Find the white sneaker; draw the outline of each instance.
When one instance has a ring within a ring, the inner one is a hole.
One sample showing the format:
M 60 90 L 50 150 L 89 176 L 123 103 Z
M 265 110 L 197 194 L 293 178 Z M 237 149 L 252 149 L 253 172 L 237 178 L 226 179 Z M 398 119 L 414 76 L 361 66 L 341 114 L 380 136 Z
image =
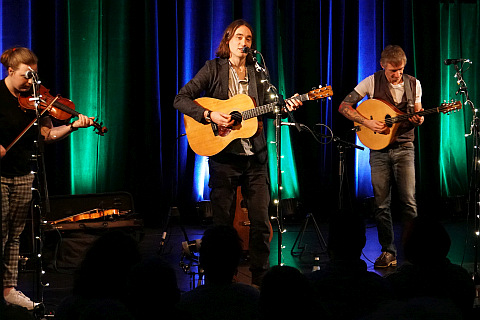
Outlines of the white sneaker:
M 12 288 L 7 296 L 4 297 L 5 300 L 7 304 L 17 305 L 23 307 L 27 308 L 29 310 L 33 310 L 35 306 L 39 304 L 40 303 L 35 303 L 33 302 L 26 296 L 20 291 L 18 291 L 14 288 Z

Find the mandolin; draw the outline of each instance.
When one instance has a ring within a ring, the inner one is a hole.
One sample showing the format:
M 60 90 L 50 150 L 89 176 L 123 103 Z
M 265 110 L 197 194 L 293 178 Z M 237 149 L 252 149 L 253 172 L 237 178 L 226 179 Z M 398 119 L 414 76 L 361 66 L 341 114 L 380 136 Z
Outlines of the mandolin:
M 439 107 L 413 113 L 404 113 L 389 103 L 378 99 L 368 99 L 362 103 L 356 108 L 357 112 L 367 119 L 376 120 L 384 122 L 389 129 L 386 133 L 379 134 L 360 124 L 355 122 L 355 130 L 360 141 L 367 147 L 373 150 L 379 150 L 384 148 L 395 142 L 401 122 L 406 121 L 414 115 L 423 116 L 438 113 L 449 113 L 453 111 L 460 110 L 462 107 L 461 102 L 457 101 L 449 103 L 442 103 Z

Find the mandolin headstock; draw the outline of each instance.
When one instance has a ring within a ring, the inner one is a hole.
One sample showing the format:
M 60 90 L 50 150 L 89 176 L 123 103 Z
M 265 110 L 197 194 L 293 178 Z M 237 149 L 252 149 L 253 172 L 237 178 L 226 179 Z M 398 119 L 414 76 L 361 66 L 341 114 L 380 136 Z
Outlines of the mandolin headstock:
M 462 109 L 462 105 L 460 101 L 453 101 L 453 100 L 449 103 L 445 102 L 441 104 L 442 105 L 438 108 L 439 112 L 441 112 L 445 114 L 454 111 L 460 110 Z

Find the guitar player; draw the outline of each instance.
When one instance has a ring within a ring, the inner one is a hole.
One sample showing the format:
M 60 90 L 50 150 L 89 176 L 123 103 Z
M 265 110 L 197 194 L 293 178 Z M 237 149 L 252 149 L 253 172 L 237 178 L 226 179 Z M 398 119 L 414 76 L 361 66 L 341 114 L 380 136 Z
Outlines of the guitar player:
M 399 133 L 394 142 L 382 150 L 370 150 L 371 179 L 375 198 L 375 219 L 377 224 L 378 238 L 382 247 L 381 254 L 374 263 L 374 268 L 384 268 L 397 265 L 392 216 L 390 207 L 391 201 L 391 186 L 396 183 L 403 216 L 405 221 L 403 235 L 407 234 L 411 220 L 417 216 L 417 208 L 415 194 L 414 128 L 421 125 L 425 119 L 415 114 L 399 128 Z M 383 122 L 365 118 L 352 107 L 366 96 L 388 102 L 403 112 L 410 113 L 422 111 L 421 99 L 422 89 L 419 81 L 413 77 L 403 73 L 407 60 L 406 56 L 402 48 L 396 45 L 389 45 L 382 51 L 380 60 L 381 70 L 361 81 L 339 106 L 339 112 L 349 119 L 358 123 L 379 134 L 387 134 L 389 129 Z
M 232 225 L 235 208 L 237 186 L 240 185 L 248 210 L 250 225 L 249 251 L 250 255 L 250 269 L 252 273 L 252 284 L 259 286 L 263 275 L 269 267 L 270 238 L 270 226 L 268 212 L 270 197 L 269 182 L 267 166 L 267 149 L 265 135 L 262 133 L 248 139 L 235 139 L 221 152 L 209 158 L 210 179 L 209 184 L 211 191 L 210 195 L 214 224 L 221 225 Z M 230 127 L 235 123 L 230 114 L 214 111 L 210 112 L 194 102 L 204 92 L 206 97 L 226 100 L 238 94 L 246 94 L 254 98 L 257 106 L 263 105 L 266 99 L 266 88 L 261 81 L 264 77 L 262 73 L 256 71 L 253 62 L 252 55 L 245 47 L 251 48 L 254 40 L 252 27 L 245 20 L 236 20 L 226 28 L 216 53 L 217 58 L 207 61 L 203 68 L 180 90 L 174 101 L 175 108 L 199 122 L 207 124 L 213 122 L 220 126 Z M 286 107 L 291 111 L 302 105 L 301 101 L 294 99 L 286 100 Z

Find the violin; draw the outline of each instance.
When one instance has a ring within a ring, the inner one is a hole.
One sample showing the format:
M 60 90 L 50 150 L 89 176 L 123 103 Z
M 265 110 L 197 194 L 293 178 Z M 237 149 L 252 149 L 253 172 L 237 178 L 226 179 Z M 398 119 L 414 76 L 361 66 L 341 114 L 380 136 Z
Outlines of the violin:
M 94 209 L 89 211 L 71 216 L 65 218 L 49 222 L 52 224 L 56 224 L 64 222 L 75 222 L 83 220 L 92 220 L 102 218 L 106 218 L 109 216 L 117 216 L 122 215 L 128 213 L 126 212 L 121 211 L 118 209 L 110 209 L 106 210 L 98 209 Z
M 58 120 L 68 120 L 73 116 L 77 116 L 81 113 L 75 111 L 75 107 L 74 103 L 70 100 L 59 95 L 55 97 L 49 93 L 50 90 L 46 88 L 41 84 L 39 87 L 39 109 L 46 111 L 53 117 Z M 18 99 L 20 106 L 23 110 L 36 110 L 36 103 L 35 99 L 30 96 L 19 95 Z M 102 136 L 108 131 L 107 127 L 103 126 L 103 123 L 99 123 L 94 120 L 93 124 L 95 132 L 101 136 Z

